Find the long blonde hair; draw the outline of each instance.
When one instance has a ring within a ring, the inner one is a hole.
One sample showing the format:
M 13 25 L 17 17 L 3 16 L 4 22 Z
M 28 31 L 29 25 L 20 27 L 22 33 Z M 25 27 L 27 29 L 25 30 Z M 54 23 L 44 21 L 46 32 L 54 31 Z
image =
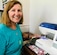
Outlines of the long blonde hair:
M 9 18 L 8 12 L 15 4 L 19 4 L 22 8 L 22 5 L 19 1 L 15 0 L 7 2 L 6 7 L 4 9 L 2 16 L 1 22 L 6 25 L 9 26 L 11 26 L 11 20 Z M 19 24 L 22 24 L 23 22 L 23 15 L 21 19 L 19 22 Z

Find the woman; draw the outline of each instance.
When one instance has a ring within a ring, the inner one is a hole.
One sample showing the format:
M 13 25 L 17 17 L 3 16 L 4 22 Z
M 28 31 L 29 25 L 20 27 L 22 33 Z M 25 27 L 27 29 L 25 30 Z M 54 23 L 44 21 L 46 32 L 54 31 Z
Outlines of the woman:
M 19 24 L 23 22 L 23 20 L 22 15 L 23 17 L 22 10 L 22 4 L 18 1 L 12 0 L 14 1 L 11 1 L 7 2 L 7 3 L 5 7 L 2 15 L 2 19 L 0 25 L 0 55 L 21 55 L 21 50 L 23 41 L 22 36 L 22 35 L 19 25 L 16 23 L 20 23 Z

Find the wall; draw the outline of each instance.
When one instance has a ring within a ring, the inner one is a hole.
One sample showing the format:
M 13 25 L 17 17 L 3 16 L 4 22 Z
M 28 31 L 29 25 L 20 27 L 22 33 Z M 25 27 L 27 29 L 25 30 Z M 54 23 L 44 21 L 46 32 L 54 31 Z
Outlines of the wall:
M 29 25 L 29 19 L 30 7 L 30 0 L 18 0 L 22 3 L 23 7 L 23 12 L 24 20 L 23 24 L 28 25 Z
M 30 1 L 30 32 L 37 33 L 38 33 L 38 26 L 42 17 L 42 15 L 44 8 L 45 2 L 44 4 L 43 0 L 33 0 L 35 1 L 31 0 Z M 33 1 L 33 2 L 32 3 L 32 1 Z
M 30 11 L 30 0 L 18 0 L 22 3 L 23 9 L 23 15 L 24 21 L 22 25 L 20 25 L 22 32 L 30 31 L 29 30 L 29 21 L 30 23 L 29 19 L 30 15 L 29 17 Z
M 57 24 L 57 0 L 30 0 L 30 32 L 37 33 L 39 33 L 39 28 L 38 28 L 40 23 L 42 22 L 46 22 L 55 23 Z
M 0 10 L 3 10 L 3 8 L 2 5 L 3 7 L 2 0 L 0 0 Z

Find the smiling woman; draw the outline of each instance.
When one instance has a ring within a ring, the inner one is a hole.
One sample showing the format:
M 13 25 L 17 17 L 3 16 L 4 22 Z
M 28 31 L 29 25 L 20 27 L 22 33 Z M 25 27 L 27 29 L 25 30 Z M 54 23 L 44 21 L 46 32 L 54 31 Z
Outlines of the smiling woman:
M 8 13 L 9 15 L 10 20 L 13 22 L 18 23 L 20 21 L 22 14 L 22 8 L 19 4 L 15 4 L 17 5 L 13 5 L 15 6 L 11 8 Z
M 20 29 L 20 26 L 19 25 L 22 20 L 23 20 L 22 15 L 23 15 L 22 10 L 22 5 L 19 1 L 15 0 L 11 1 L 8 1 L 5 8 L 4 9 L 1 20 L 0 27 L 0 55 L 21 55 L 21 50 L 23 43 L 22 33 Z M 6 35 L 5 33 L 6 31 Z M 19 24 L 18 25 L 18 23 L 19 23 Z

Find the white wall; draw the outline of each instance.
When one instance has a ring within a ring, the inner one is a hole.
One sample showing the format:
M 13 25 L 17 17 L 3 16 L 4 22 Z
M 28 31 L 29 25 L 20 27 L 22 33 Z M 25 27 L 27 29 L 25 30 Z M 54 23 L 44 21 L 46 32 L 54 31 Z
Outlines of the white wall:
M 38 33 L 38 26 L 41 20 L 42 20 L 42 16 L 44 11 L 45 2 L 42 0 L 33 0 L 35 1 L 31 0 L 30 1 L 30 32 L 37 33 Z M 33 2 L 32 3 L 32 1 L 33 1 Z
M 2 5 L 3 7 L 2 0 L 0 0 L 0 10 L 3 10 L 3 8 Z
M 43 22 L 44 22 L 57 23 L 57 0 L 30 0 L 30 32 L 37 33 L 39 33 L 39 29 L 38 28 L 40 23 Z
M 29 30 L 29 19 L 30 15 L 29 17 L 30 11 L 30 0 L 18 0 L 22 3 L 23 9 L 23 15 L 24 21 L 22 25 L 20 25 L 22 32 L 30 31 Z
M 46 2 L 46 6 L 44 16 L 44 20 L 47 22 L 56 23 L 57 25 L 57 0 L 47 0 Z
M 30 7 L 30 0 L 18 0 L 22 3 L 23 7 L 23 12 L 24 20 L 23 24 L 28 25 L 29 25 L 29 19 Z

